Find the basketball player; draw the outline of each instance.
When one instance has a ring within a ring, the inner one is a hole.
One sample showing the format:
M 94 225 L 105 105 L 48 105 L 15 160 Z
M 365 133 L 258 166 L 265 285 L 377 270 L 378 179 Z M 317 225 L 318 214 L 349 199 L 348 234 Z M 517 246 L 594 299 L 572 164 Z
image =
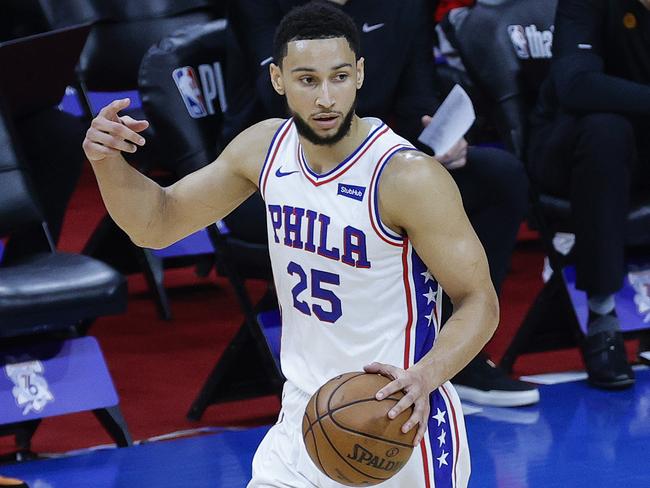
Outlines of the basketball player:
M 281 22 L 275 37 L 275 61 L 270 66 L 271 84 L 286 99 L 292 117 L 263 121 L 242 132 L 213 163 L 164 189 L 127 165 L 120 152 L 132 153 L 146 142 L 139 134 L 148 123 L 117 115 L 130 101 L 118 100 L 103 108 L 88 131 L 83 147 L 94 169 L 107 210 L 138 246 L 160 249 L 224 217 L 258 189 L 266 202 L 270 252 L 282 319 L 281 365 L 286 378 L 280 417 L 260 445 L 253 461 L 253 478 L 248 487 L 339 487 L 311 463 L 301 438 L 301 421 L 308 399 L 325 381 L 344 372 L 362 370 L 382 374 L 394 380 L 377 393 L 378 400 L 400 389 L 407 394 L 388 414 L 391 418 L 413 405 L 413 413 L 402 428 L 404 432 L 417 429 L 414 452 L 406 466 L 382 487 L 467 486 L 470 467 L 462 410 L 449 380 L 480 350 L 495 330 L 498 318 L 498 303 L 491 282 L 484 252 L 464 213 L 458 191 L 446 170 L 435 160 L 419 152 L 377 119 L 361 119 L 354 114 L 356 94 L 363 84 L 364 60 L 358 57 L 359 39 L 354 22 L 336 7 L 313 2 L 290 12 Z M 454 312 L 444 329 L 438 328 L 440 283 L 454 302 Z

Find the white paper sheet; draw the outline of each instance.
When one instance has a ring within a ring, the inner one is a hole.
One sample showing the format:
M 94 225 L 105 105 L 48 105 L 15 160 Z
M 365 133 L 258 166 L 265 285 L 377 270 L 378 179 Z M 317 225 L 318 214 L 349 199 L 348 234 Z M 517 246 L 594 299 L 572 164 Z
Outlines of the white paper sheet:
M 440 155 L 445 153 L 457 142 L 465 135 L 474 122 L 476 117 L 471 100 L 463 88 L 457 83 L 435 113 L 430 123 L 422 132 L 418 138 L 419 141 L 431 147 L 436 155 Z

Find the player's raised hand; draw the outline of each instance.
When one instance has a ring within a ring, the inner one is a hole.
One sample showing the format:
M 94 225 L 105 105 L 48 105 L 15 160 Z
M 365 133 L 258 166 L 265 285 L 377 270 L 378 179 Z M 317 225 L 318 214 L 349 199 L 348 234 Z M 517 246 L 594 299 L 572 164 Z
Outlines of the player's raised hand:
M 430 393 L 425 377 L 416 367 L 405 370 L 391 365 L 375 362 L 364 367 L 365 373 L 377 373 L 393 380 L 376 393 L 377 400 L 381 400 L 399 391 L 404 391 L 404 396 L 388 413 L 389 418 L 393 419 L 413 404 L 414 409 L 412 414 L 402 427 L 402 432 L 407 433 L 417 425 L 418 430 L 414 440 L 414 446 L 418 445 L 426 433 L 430 411 L 429 397 Z
M 146 129 L 150 124 L 145 120 L 139 121 L 127 116 L 119 116 L 118 113 L 130 105 L 130 98 L 116 100 L 105 106 L 93 120 L 82 145 L 89 162 L 98 162 L 122 152 L 135 153 L 138 146 L 145 145 L 145 140 L 139 133 Z

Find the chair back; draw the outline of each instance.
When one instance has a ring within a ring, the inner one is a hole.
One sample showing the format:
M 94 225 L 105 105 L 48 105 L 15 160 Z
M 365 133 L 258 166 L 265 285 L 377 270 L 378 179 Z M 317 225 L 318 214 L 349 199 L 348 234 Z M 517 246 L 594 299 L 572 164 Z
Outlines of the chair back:
M 4 236 L 21 229 L 42 223 L 44 219 L 39 206 L 31 188 L 20 159 L 12 124 L 0 99 L 0 236 Z
M 215 18 L 213 0 L 140 0 L 136 1 L 118 0 L 40 0 L 45 15 L 51 27 L 56 28 L 86 23 L 94 25 L 80 58 L 77 71 L 84 89 L 92 91 L 120 91 L 133 90 L 137 85 L 138 69 L 142 58 L 150 46 L 171 33 L 183 27 L 207 22 Z
M 474 7 L 450 13 L 448 23 L 450 40 L 455 44 L 468 71 L 477 84 L 481 86 L 497 106 L 497 125 L 506 144 L 521 158 L 525 153 L 528 114 L 536 99 L 540 86 L 548 71 L 552 54 L 553 29 L 557 0 L 478 0 Z
M 145 55 L 140 66 L 138 87 L 141 95 L 143 109 L 155 133 L 166 161 L 173 161 L 173 171 L 180 177 L 200 168 L 213 160 L 217 156 L 219 138 L 227 105 L 224 82 L 230 35 L 225 20 L 223 19 L 181 29 L 152 46 Z
M 152 19 L 178 16 L 176 15 L 194 10 L 214 8 L 214 0 L 82 0 L 38 0 L 51 28 L 59 28 L 77 24 L 104 22 L 127 22 L 137 20 Z

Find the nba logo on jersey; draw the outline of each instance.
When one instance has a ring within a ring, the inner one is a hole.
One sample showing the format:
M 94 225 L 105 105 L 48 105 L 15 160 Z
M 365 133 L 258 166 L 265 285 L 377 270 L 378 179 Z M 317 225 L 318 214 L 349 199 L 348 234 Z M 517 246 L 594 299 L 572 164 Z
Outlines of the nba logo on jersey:
M 206 106 L 196 73 L 192 67 L 188 66 L 178 68 L 173 71 L 172 76 L 181 95 L 187 109 L 192 118 L 202 118 L 207 116 L 208 112 Z

